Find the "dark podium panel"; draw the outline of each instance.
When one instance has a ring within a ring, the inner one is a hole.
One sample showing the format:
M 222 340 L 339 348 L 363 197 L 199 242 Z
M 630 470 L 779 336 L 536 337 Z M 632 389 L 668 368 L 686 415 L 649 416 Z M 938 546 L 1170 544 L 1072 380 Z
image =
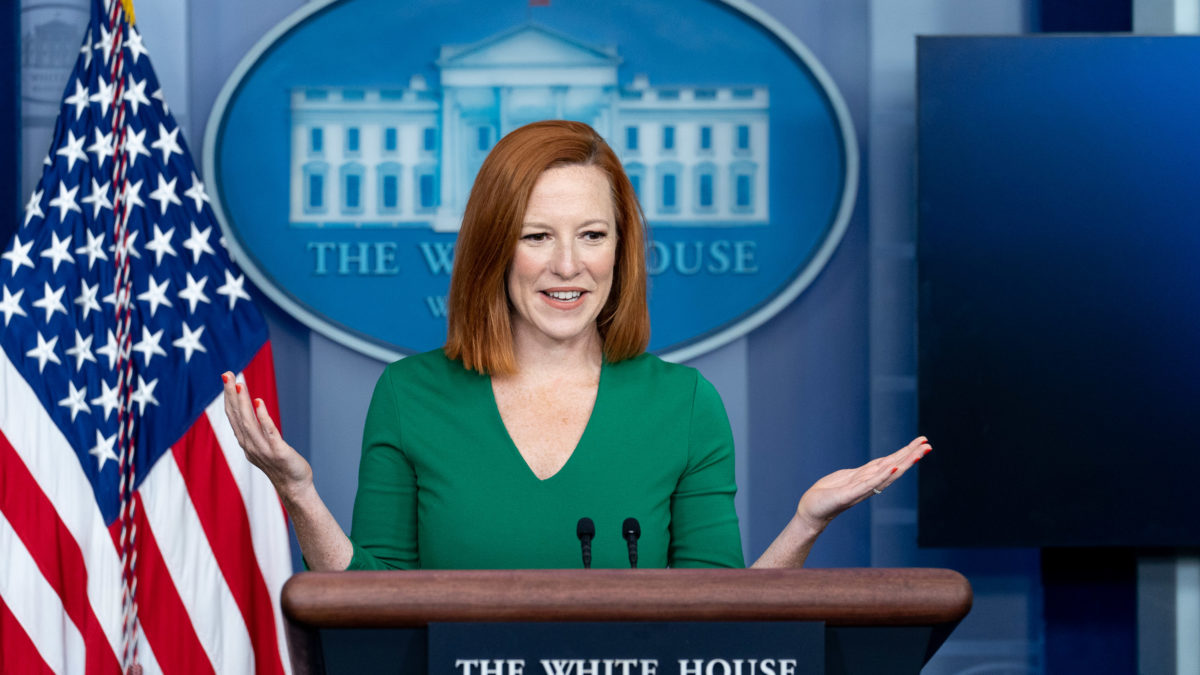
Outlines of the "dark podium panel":
M 423 673 L 426 667 L 425 636 L 428 624 L 458 622 L 746 622 L 815 621 L 824 623 L 826 673 L 917 673 L 971 608 L 972 590 L 964 576 L 945 569 L 863 569 L 811 570 L 577 570 L 354 572 L 307 572 L 294 575 L 283 588 L 282 603 L 295 675 L 326 673 L 326 656 L 319 631 L 333 629 L 351 636 L 350 658 L 357 658 L 373 648 L 366 642 L 383 642 L 391 652 L 386 662 L 391 672 Z M 363 671 L 364 663 L 356 663 L 352 672 Z M 370 640 L 353 642 L 360 635 L 370 635 Z

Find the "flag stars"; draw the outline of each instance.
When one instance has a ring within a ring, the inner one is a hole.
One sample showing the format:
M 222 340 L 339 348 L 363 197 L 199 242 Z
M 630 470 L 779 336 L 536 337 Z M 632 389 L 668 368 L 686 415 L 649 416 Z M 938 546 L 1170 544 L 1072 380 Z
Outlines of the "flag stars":
M 113 370 L 118 359 L 118 342 L 112 329 L 107 329 L 107 343 L 102 347 L 97 349 L 95 353 L 108 358 L 108 369 Z
M 33 302 L 33 306 L 43 309 L 46 313 L 45 319 L 48 324 L 55 312 L 60 312 L 66 315 L 66 311 L 61 299 L 65 290 L 65 286 L 60 287 L 56 290 L 52 289 L 48 282 L 44 282 L 44 294 L 42 298 Z
M 138 385 L 131 397 L 132 402 L 139 405 L 139 414 L 143 416 L 146 404 L 159 405 L 159 403 L 153 395 L 154 390 L 158 382 L 157 378 L 148 383 L 146 383 L 141 375 L 138 375 Z
M 75 196 L 78 191 L 80 186 L 76 185 L 68 190 L 64 181 L 60 181 L 58 191 L 55 197 L 50 200 L 48 206 L 60 209 L 59 221 L 65 221 L 67 213 L 72 211 L 82 213 L 81 209 L 76 202 Z
M 198 303 L 202 302 L 207 303 L 211 302 L 204 292 L 204 288 L 208 280 L 208 277 L 203 277 L 197 282 L 188 271 L 186 274 L 186 288 L 178 293 L 179 297 L 189 302 L 189 313 L 194 313 Z
M 108 193 L 111 182 L 100 185 L 94 177 L 90 177 L 91 189 L 89 195 L 81 200 L 81 203 L 91 205 L 93 209 L 93 219 L 98 218 L 100 212 L 103 208 L 107 208 L 111 210 L 114 207 L 108 197 Z
M 131 168 L 135 166 L 138 156 L 143 155 L 149 157 L 151 154 L 144 144 L 147 128 L 140 131 L 134 131 L 131 127 L 126 136 L 125 145 L 126 154 Z
M 178 256 L 171 243 L 175 230 L 174 226 L 164 233 L 160 228 L 156 222 L 154 225 L 154 234 L 151 240 L 145 246 L 146 249 L 155 253 L 155 264 L 159 265 L 164 255 Z
M 99 458 L 98 471 L 102 471 L 107 460 L 111 460 L 115 463 L 120 462 L 117 456 L 114 452 L 114 447 L 117 436 L 116 434 L 106 437 L 98 429 L 95 431 L 96 445 L 89 450 L 89 454 Z
M 134 207 L 144 207 L 145 204 L 140 197 L 140 192 L 145 179 L 140 179 L 128 187 L 128 191 L 124 195 L 125 217 L 127 220 Z
M 0 310 L 4 315 L 4 322 L 7 327 L 13 315 L 24 316 L 28 316 L 21 306 L 21 299 L 26 289 L 19 288 L 15 294 L 11 293 L 7 286 L 2 286 L 2 299 L 0 299 Z
M 158 187 L 150 193 L 149 197 L 154 200 L 158 201 L 160 206 L 160 214 L 165 214 L 169 204 L 181 205 L 181 201 L 175 192 L 175 188 L 178 178 L 173 178 L 167 182 L 164 175 L 160 174 L 158 177 Z
M 186 323 L 181 324 L 184 336 L 173 341 L 172 345 L 185 351 L 185 363 L 190 363 L 190 359 L 195 351 L 206 353 L 207 351 L 200 342 L 201 336 L 204 330 L 204 325 L 200 326 L 193 331 Z
M 65 240 L 60 240 L 56 231 L 52 231 L 52 241 L 51 245 L 41 252 L 39 256 L 51 259 L 52 263 L 52 272 L 56 273 L 61 262 L 68 262 L 74 265 L 74 261 L 68 249 L 73 235 L 68 235 Z
M 124 100 L 128 102 L 132 105 L 134 115 L 139 115 L 139 104 L 144 104 L 149 105 L 149 100 L 146 96 L 145 89 L 147 83 L 145 79 L 139 82 L 134 79 L 133 75 L 129 75 L 127 88 L 123 96 Z
M 89 230 L 84 230 L 87 237 L 87 244 L 74 250 L 77 255 L 87 254 L 88 260 L 88 270 L 91 270 L 96 260 L 108 260 L 107 256 L 103 248 L 105 238 L 103 233 L 99 234 L 94 234 Z
M 154 355 L 166 356 L 166 352 L 159 344 L 162 338 L 164 330 L 161 329 L 152 335 L 144 325 L 142 328 L 142 339 L 133 346 L 133 351 L 141 352 L 144 360 L 144 365 L 148 367 Z
M 166 290 L 170 283 L 170 279 L 165 279 L 160 286 L 152 276 L 148 278 L 149 289 L 137 296 L 138 300 L 149 302 L 150 306 L 150 314 L 152 318 L 160 305 L 173 306 L 171 302 L 166 298 Z
M 86 135 L 76 138 L 72 130 L 68 129 L 68 139 L 64 146 L 57 150 L 56 154 L 65 156 L 68 164 L 68 172 L 72 170 L 76 160 L 82 160 L 86 162 L 87 156 L 83 149 L 83 144 L 86 140 Z
M 84 70 L 90 69 L 92 57 L 92 45 L 85 39 L 84 43 L 80 48 L 80 52 L 84 57 L 85 61 Z
M 59 401 L 57 405 L 70 408 L 71 422 L 74 422 L 76 417 L 79 412 L 90 413 L 86 400 L 86 387 L 82 389 L 76 388 L 74 382 L 68 381 L 69 389 L 69 395 Z
M 211 226 L 202 231 L 199 230 L 193 221 L 191 224 L 191 234 L 189 238 L 183 242 L 183 247 L 193 252 L 193 264 L 197 263 L 203 253 L 216 254 L 209 242 L 212 230 Z
M 205 193 L 204 185 L 194 171 L 191 174 L 192 183 L 188 190 L 183 194 L 194 201 L 195 209 L 198 214 L 203 210 L 203 204 L 210 201 L 209 196 Z
M 142 40 L 139 32 L 131 26 L 129 28 L 129 37 L 125 40 L 124 45 L 129 51 L 133 63 L 137 64 L 140 56 L 149 54 L 143 45 Z
M 163 156 L 162 165 L 166 166 L 169 162 L 172 154 L 183 154 L 182 148 L 179 144 L 177 138 L 181 128 L 177 127 L 169 132 L 168 132 L 163 124 L 159 122 L 158 127 L 158 138 L 151 144 L 151 148 L 160 150 Z
M 101 382 L 102 392 L 100 396 L 90 400 L 91 405 L 96 406 L 98 405 L 104 407 L 104 420 L 107 421 L 113 410 L 119 407 L 119 398 L 118 400 L 119 389 L 117 386 L 109 387 L 108 382 L 102 379 Z
M 115 152 L 112 132 L 106 134 L 102 134 L 100 128 L 94 128 L 94 142 L 86 149 L 95 156 L 97 164 L 102 167 L 106 158 L 114 156 Z
M 80 80 L 76 79 L 74 84 L 76 89 L 73 94 L 64 99 L 64 105 L 73 105 L 75 108 L 75 116 L 77 121 L 81 116 L 83 110 L 87 108 L 89 104 L 89 93 Z
M 114 44 L 112 39 L 113 35 L 107 29 L 107 27 L 102 21 L 99 26 L 100 34 L 100 39 L 92 47 L 103 50 L 104 56 L 104 60 L 106 64 L 110 59 Z
M 93 286 L 88 284 L 87 279 L 81 279 L 81 289 L 78 297 L 75 298 L 74 303 L 80 305 L 83 319 L 87 319 L 91 311 L 96 310 L 98 313 L 101 309 L 97 299 L 98 292 L 100 287 L 99 283 Z
M 76 371 L 78 372 L 82 367 L 84 363 L 89 361 L 95 363 L 96 361 L 91 348 L 93 336 L 84 337 L 77 328 L 75 331 L 75 345 L 66 350 L 66 354 L 76 359 Z
M 218 294 L 227 296 L 229 301 L 229 309 L 232 311 L 238 299 L 243 299 L 249 301 L 250 297 L 244 289 L 244 275 L 240 274 L 235 278 L 227 267 L 224 271 L 226 282 L 215 290 Z
M 35 269 L 33 263 L 28 254 L 33 244 L 32 240 L 24 245 L 21 243 L 19 235 L 14 235 L 12 246 L 10 250 L 0 255 L 0 259 L 10 261 L 11 265 L 11 276 L 15 276 L 18 269 L 23 266 L 27 266 L 31 269 Z
M 166 101 L 163 93 L 161 88 L 158 88 L 150 97 L 159 101 L 164 115 L 169 114 L 169 107 Z
M 98 76 L 97 81 L 98 82 L 97 91 L 89 97 L 89 101 L 100 103 L 103 117 L 107 117 L 109 108 L 114 102 L 114 97 L 115 93 L 113 84 L 106 81 L 103 76 Z
M 37 334 L 37 346 L 26 352 L 26 356 L 38 359 L 39 367 L 39 373 L 43 372 L 45 366 L 47 362 L 52 362 L 58 365 L 62 365 L 61 360 L 54 351 L 58 340 L 58 335 L 53 336 L 48 342 L 39 331 Z
M 34 217 L 44 218 L 45 215 L 41 208 L 41 201 L 44 195 L 44 190 L 36 190 L 31 196 L 25 207 L 25 217 L 22 227 L 28 226 L 31 221 Z

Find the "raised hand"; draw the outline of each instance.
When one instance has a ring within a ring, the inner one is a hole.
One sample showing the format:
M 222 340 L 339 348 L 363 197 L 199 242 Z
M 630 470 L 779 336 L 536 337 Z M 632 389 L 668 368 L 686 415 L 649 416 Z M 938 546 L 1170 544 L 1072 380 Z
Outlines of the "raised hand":
M 344 570 L 350 564 L 353 554 L 353 546 L 319 496 L 313 483 L 311 466 L 297 451 L 284 441 L 261 399 L 252 399 L 245 385 L 235 382 L 233 373 L 223 373 L 225 410 L 236 437 L 248 460 L 269 478 L 286 508 L 308 567 L 313 570 Z
M 236 382 L 233 373 L 221 374 L 224 385 L 224 407 L 236 438 L 250 463 L 262 470 L 285 501 L 312 482 L 312 472 L 309 463 L 293 448 L 283 440 L 262 399 L 251 399 L 247 386 Z
M 884 490 L 933 449 L 926 438 L 920 436 L 890 455 L 878 458 L 857 468 L 840 470 L 821 478 L 802 496 L 797 509 L 797 516 L 818 529 L 822 529 L 838 515 L 850 507 Z
M 793 517 L 760 558 L 754 563 L 753 567 L 802 567 L 818 536 L 835 517 L 855 504 L 882 492 L 933 449 L 924 436 L 915 439 L 906 446 L 887 456 L 879 458 L 857 468 L 837 471 L 820 479 L 804 493 Z

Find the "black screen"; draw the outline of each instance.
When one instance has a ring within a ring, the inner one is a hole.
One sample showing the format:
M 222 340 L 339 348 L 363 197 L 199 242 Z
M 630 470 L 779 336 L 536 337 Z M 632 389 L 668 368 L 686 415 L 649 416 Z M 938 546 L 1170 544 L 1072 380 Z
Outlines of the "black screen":
M 919 542 L 928 546 L 1200 546 L 1198 423 L 1200 419 L 1200 56 L 1200 39 L 1191 37 L 924 38 L 918 46 L 918 155 L 919 425 L 938 450 L 920 466 Z

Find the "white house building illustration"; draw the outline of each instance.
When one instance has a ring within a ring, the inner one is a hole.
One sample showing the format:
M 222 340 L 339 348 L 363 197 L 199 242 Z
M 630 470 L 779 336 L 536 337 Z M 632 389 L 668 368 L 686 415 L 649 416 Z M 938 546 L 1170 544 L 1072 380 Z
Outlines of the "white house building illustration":
M 592 46 L 531 22 L 467 46 L 443 46 L 438 61 L 440 88 L 432 89 L 421 75 L 412 76 L 406 88 L 303 87 L 291 90 L 290 222 L 293 227 L 360 228 L 431 227 L 440 231 L 456 231 L 474 178 L 487 152 L 502 135 L 526 123 L 549 118 L 584 120 L 602 134 L 620 157 L 640 197 L 647 218 L 653 226 L 762 225 L 768 222 L 769 91 L 763 86 L 653 86 L 643 74 L 625 84 L 619 83 L 617 48 Z

